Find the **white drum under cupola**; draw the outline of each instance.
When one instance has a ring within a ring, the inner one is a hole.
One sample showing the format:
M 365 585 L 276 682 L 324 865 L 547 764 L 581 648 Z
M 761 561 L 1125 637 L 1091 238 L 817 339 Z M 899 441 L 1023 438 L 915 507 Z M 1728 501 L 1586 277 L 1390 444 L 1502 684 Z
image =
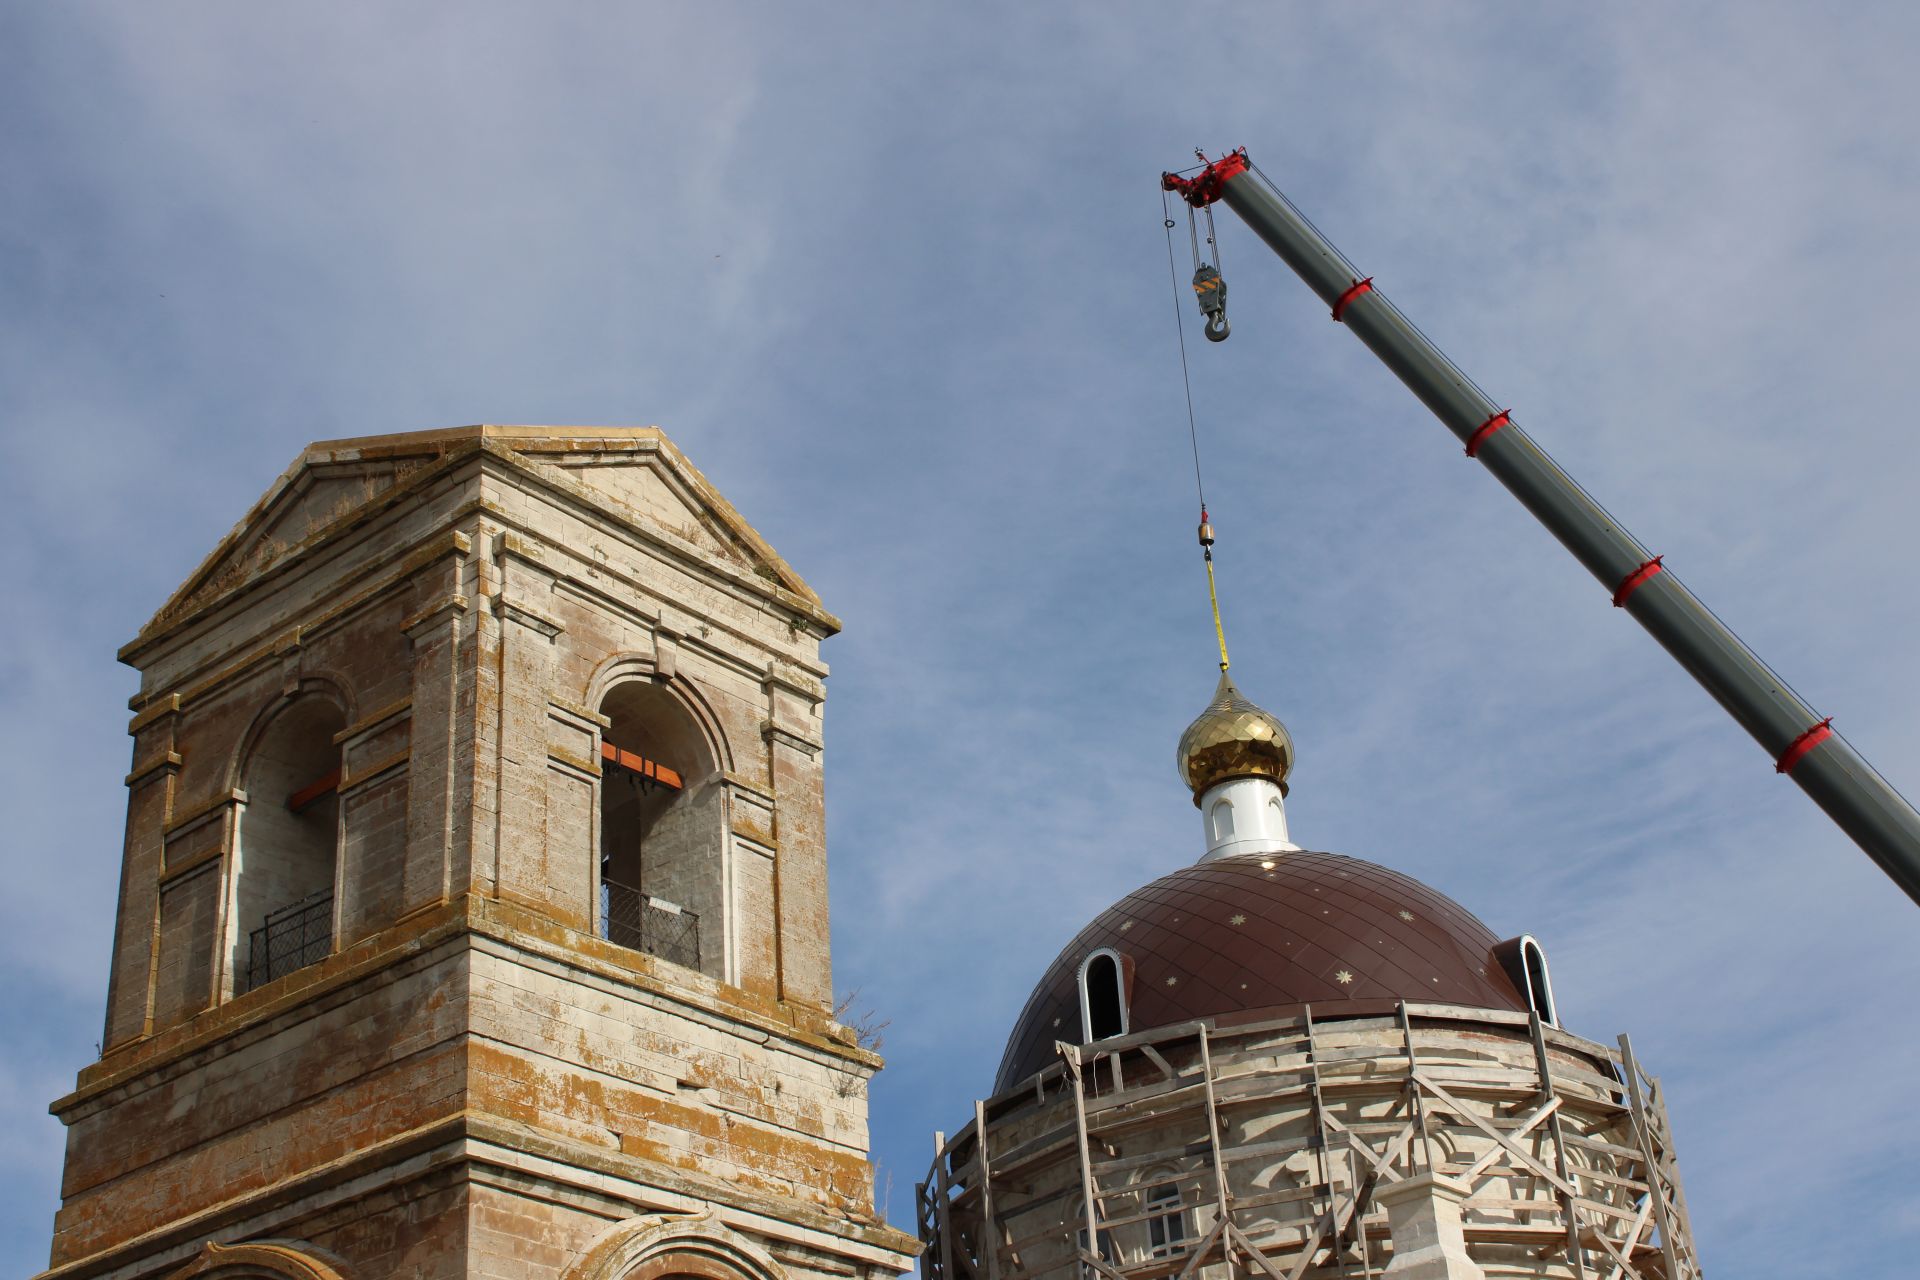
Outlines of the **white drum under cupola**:
M 1213 701 L 1180 737 L 1177 765 L 1201 812 L 1206 847 L 1201 861 L 1252 853 L 1296 851 L 1299 847 L 1290 841 L 1285 811 L 1286 783 L 1294 762 L 1294 747 L 1288 731 L 1278 719 L 1244 697 L 1223 670 Z

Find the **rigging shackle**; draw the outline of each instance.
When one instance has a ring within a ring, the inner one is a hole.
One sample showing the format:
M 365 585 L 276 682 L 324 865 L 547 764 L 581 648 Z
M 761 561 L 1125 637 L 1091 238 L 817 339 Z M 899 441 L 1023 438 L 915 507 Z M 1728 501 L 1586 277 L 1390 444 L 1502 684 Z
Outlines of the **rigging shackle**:
M 1224 341 L 1231 333 L 1225 310 L 1227 285 L 1217 267 L 1203 263 L 1195 272 L 1192 285 L 1205 321 L 1204 331 L 1207 338 L 1215 342 Z

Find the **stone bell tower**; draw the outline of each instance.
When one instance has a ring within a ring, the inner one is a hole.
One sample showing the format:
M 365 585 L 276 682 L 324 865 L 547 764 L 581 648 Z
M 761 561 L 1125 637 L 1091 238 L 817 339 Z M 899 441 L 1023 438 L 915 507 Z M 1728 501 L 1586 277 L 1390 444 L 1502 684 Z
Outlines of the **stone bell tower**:
M 913 1245 L 874 1214 L 865 1088 L 881 1061 L 833 1018 L 823 820 L 820 642 L 839 628 L 816 596 L 657 430 L 485 426 L 320 443 L 305 451 L 120 656 L 141 674 L 103 1055 L 52 1108 L 68 1127 L 68 1151 L 48 1277 L 286 1276 L 309 1280 L 464 1277 L 642 1280 L 682 1273 L 717 1280 L 864 1280 L 903 1269 Z

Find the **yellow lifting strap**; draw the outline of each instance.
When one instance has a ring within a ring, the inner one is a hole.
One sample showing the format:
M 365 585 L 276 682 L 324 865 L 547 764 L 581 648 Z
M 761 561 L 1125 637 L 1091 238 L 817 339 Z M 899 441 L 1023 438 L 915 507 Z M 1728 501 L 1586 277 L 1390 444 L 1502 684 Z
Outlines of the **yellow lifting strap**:
M 1206 568 L 1211 609 L 1220 656 L 1220 669 L 1224 674 L 1229 668 L 1229 659 L 1219 607 L 1211 550 L 1215 537 L 1206 509 L 1203 504 L 1198 534 Z

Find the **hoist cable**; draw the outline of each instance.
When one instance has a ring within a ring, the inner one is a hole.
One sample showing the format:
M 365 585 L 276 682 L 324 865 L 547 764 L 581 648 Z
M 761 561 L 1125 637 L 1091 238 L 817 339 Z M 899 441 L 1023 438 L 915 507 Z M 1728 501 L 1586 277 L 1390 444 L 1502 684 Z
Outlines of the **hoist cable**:
M 1192 392 L 1189 365 L 1184 342 L 1184 321 L 1181 309 L 1180 289 L 1172 237 L 1175 221 L 1171 216 L 1166 193 L 1162 190 L 1163 220 L 1167 246 L 1170 284 L 1176 321 L 1177 342 L 1180 358 L 1197 492 L 1201 510 L 1202 546 L 1208 584 L 1209 599 L 1220 657 L 1220 670 L 1224 673 L 1229 669 L 1229 659 L 1219 607 L 1208 526 L 1208 516 L 1197 436 L 1197 421 Z M 1196 262 L 1199 258 L 1196 224 L 1189 206 L 1189 226 Z
M 1181 307 L 1180 289 L 1172 239 L 1172 230 L 1175 224 L 1171 217 L 1166 194 L 1162 191 L 1163 217 L 1167 240 L 1170 285 L 1173 299 L 1177 334 L 1197 491 L 1203 512 L 1206 506 L 1197 438 L 1197 426 L 1186 350 L 1184 343 L 1184 322 Z

